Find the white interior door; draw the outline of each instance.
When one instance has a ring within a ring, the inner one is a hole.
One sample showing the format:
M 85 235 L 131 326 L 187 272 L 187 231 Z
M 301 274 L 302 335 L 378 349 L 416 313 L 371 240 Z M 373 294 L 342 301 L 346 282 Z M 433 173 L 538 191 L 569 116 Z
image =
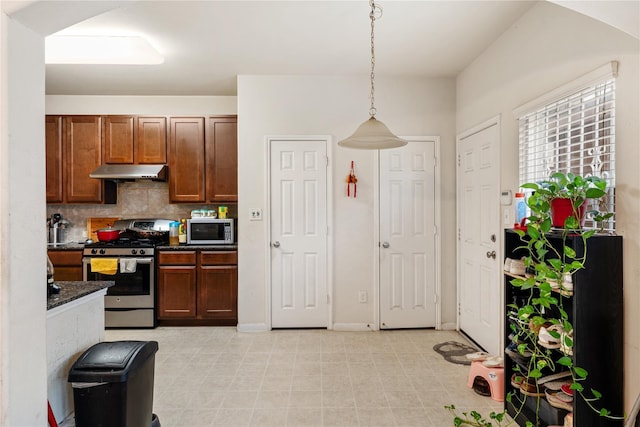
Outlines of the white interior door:
M 271 306 L 272 327 L 328 327 L 327 262 L 327 166 L 326 141 L 312 140 L 272 140 L 270 144 L 270 190 L 271 204 L 270 208 L 271 262 Z
M 502 293 L 500 244 L 501 238 L 500 218 L 499 161 L 499 125 L 496 120 L 476 131 L 472 131 L 458 140 L 458 204 L 459 252 L 458 259 L 459 321 L 460 329 L 487 351 L 496 354 L 500 353 L 502 303 L 501 298 Z
M 436 260 L 438 256 L 436 246 L 436 218 L 435 141 L 413 141 L 403 148 L 380 151 L 380 159 L 380 325 L 380 329 L 431 327 L 436 326 Z

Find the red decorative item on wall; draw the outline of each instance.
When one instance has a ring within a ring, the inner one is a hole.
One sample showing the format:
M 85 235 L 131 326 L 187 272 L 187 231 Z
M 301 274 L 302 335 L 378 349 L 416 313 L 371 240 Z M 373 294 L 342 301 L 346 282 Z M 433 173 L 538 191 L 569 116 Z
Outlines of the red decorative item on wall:
M 355 174 L 354 167 L 354 161 L 351 161 L 351 166 L 349 175 L 348 175 L 346 180 L 347 184 L 347 197 L 351 197 L 351 192 L 350 188 L 353 183 L 353 197 L 356 198 L 357 192 L 357 178 Z

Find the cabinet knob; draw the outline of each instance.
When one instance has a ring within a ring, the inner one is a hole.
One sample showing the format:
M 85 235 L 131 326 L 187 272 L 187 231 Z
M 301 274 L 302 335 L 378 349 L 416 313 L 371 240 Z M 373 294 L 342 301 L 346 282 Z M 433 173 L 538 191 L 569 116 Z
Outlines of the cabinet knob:
M 496 252 L 495 250 L 493 251 L 488 251 L 486 252 L 486 256 L 487 258 L 491 258 L 495 259 L 496 257 Z

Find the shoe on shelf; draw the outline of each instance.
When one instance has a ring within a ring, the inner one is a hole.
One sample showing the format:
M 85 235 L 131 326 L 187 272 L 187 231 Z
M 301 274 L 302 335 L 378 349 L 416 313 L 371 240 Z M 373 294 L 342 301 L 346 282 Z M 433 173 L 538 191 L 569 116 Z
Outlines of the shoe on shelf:
M 479 352 L 470 353 L 465 355 L 465 356 L 468 360 L 475 361 L 483 361 L 492 356 L 488 353 L 483 351 L 477 351 Z
M 525 267 L 524 258 L 520 259 L 513 259 L 512 258 L 509 272 L 512 274 L 522 276 L 526 275 L 525 274 L 526 269 Z
M 573 427 L 573 413 L 571 412 L 565 416 L 564 422 L 564 426 L 562 427 Z
M 571 379 L 558 379 L 560 380 L 555 380 L 546 382 L 544 383 L 546 388 L 549 390 L 554 391 L 559 391 L 563 388 L 562 387 L 566 385 L 570 386 L 572 382 Z
M 560 292 L 564 295 L 570 296 L 573 295 L 573 286 L 572 277 L 570 273 L 564 273 Z
M 548 283 L 550 284 L 552 290 L 561 294 L 565 296 L 569 296 L 573 295 L 573 287 L 572 278 L 570 273 L 564 273 L 560 284 L 557 279 L 548 279 Z
M 512 386 L 519 389 L 521 385 L 524 380 L 524 376 L 518 373 L 514 373 L 512 376 L 510 381 Z
M 546 388 L 545 392 L 545 396 L 547 400 L 550 405 L 556 408 L 563 409 L 569 411 L 573 411 L 573 397 L 568 395 L 562 391 L 552 391 Z
M 502 357 L 498 356 L 491 356 L 483 361 L 482 364 L 487 367 L 497 368 L 498 367 L 503 367 L 504 365 L 504 361 Z
M 546 384 L 558 380 L 565 378 L 571 377 L 571 372 L 567 370 L 568 371 L 563 371 L 547 375 L 538 379 L 538 383 L 541 384 Z
M 512 359 L 512 360 L 520 365 L 525 366 L 527 365 L 532 356 L 532 352 L 527 348 L 525 347 L 521 353 L 518 348 L 518 343 L 512 342 L 505 349 L 505 354 Z
M 560 338 L 560 351 L 566 355 L 573 356 L 573 330 L 566 332 L 562 331 Z
M 538 343 L 542 346 L 549 349 L 557 349 L 561 347 L 560 341 L 564 330 L 561 325 L 555 324 L 547 327 L 543 326 L 539 329 L 538 339 Z
M 525 277 L 529 278 L 534 277 L 536 276 L 536 272 L 534 267 L 532 266 L 527 266 L 525 269 Z
M 527 378 L 523 380 L 520 386 L 521 393 L 530 396 L 538 397 L 539 396 L 545 396 L 546 387 L 538 382 L 533 378 Z

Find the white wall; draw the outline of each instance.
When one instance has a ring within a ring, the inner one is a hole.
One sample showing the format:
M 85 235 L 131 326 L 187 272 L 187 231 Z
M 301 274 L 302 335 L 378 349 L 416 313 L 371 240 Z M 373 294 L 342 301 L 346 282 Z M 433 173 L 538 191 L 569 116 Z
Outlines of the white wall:
M 268 279 L 265 268 L 270 259 L 267 238 L 268 221 L 249 221 L 249 208 L 268 210 L 266 195 L 266 136 L 282 135 L 331 135 L 333 139 L 333 158 L 330 162 L 333 172 L 333 207 L 334 274 L 333 293 L 334 322 L 345 325 L 362 326 L 374 321 L 374 307 L 372 297 L 366 305 L 358 303 L 358 290 L 366 290 L 373 296 L 374 270 L 374 203 L 373 184 L 376 155 L 374 151 L 345 149 L 337 146 L 337 141 L 350 135 L 360 123 L 368 118 L 369 98 L 369 77 L 287 76 L 240 76 L 238 80 L 239 188 L 239 324 L 242 329 L 259 329 L 268 324 L 265 295 Z M 454 79 L 385 78 L 376 76 L 376 97 L 377 117 L 398 135 L 436 135 L 441 137 L 443 245 L 443 322 L 455 325 L 455 241 L 449 237 L 455 235 L 454 196 L 455 192 Z M 345 197 L 345 182 L 351 160 L 355 161 L 356 173 L 358 177 L 358 198 Z
M 502 189 L 516 190 L 518 183 L 518 147 L 517 122 L 513 114 L 515 108 L 613 60 L 620 61 L 619 75 L 616 82 L 616 232 L 623 236 L 624 257 L 625 377 L 625 405 L 628 412 L 640 389 L 640 385 L 630 379 L 640 378 L 640 366 L 636 363 L 640 358 L 640 316 L 640 286 L 637 279 L 640 274 L 640 266 L 637 261 L 640 257 L 640 174 L 638 167 L 640 132 L 639 124 L 640 110 L 640 42 L 631 36 L 590 18 L 549 3 L 541 2 L 534 7 L 459 75 L 457 82 L 457 133 L 498 114 L 502 114 Z
M 90 114 L 97 115 L 120 114 L 143 115 L 183 115 L 187 116 L 236 114 L 236 108 L 237 100 L 235 96 L 99 96 L 93 95 L 89 96 L 69 95 L 46 95 L 45 100 L 45 114 Z
M 0 43 L 1 118 L 0 135 L 0 266 L 0 298 L 0 354 L 2 390 L 0 413 L 0 425 L 16 427 L 44 426 L 47 422 L 46 321 L 46 248 L 42 237 L 45 232 L 45 203 L 44 174 L 45 158 L 42 142 L 44 138 L 44 124 L 42 120 L 44 112 L 44 38 L 29 30 L 0 13 L 1 24 Z

